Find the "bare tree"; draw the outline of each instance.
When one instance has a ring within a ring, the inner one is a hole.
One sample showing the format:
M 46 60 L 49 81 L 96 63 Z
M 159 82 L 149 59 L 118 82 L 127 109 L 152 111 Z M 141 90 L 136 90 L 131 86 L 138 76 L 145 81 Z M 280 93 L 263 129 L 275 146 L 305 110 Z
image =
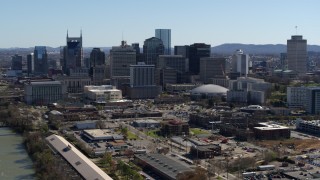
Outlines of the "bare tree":
M 208 179 L 206 175 L 206 170 L 202 168 L 198 167 L 193 171 L 188 171 L 178 174 L 176 179 L 179 180 L 206 180 Z

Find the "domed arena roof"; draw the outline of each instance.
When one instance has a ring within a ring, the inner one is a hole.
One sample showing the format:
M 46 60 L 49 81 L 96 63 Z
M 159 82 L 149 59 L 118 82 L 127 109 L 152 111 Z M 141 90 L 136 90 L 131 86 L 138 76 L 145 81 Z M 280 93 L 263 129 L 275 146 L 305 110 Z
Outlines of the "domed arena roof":
M 211 84 L 205 84 L 207 85 L 203 85 L 193 89 L 190 91 L 192 95 L 199 94 L 226 94 L 228 90 L 227 88 L 217 85 Z

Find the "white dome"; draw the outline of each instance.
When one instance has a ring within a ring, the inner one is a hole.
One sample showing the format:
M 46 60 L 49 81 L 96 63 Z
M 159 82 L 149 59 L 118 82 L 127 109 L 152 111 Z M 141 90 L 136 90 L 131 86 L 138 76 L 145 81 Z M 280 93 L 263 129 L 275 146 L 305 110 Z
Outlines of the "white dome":
M 205 84 L 207 85 L 203 85 L 193 89 L 190 91 L 192 95 L 202 94 L 219 95 L 225 95 L 227 93 L 228 89 L 224 87 L 218 85 L 210 84 Z

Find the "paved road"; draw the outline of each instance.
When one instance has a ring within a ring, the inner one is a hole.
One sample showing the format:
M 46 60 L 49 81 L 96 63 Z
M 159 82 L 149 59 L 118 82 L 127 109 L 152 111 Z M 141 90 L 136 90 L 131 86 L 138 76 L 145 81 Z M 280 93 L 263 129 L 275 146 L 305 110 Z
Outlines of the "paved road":
M 130 131 L 146 141 L 149 141 L 150 144 L 156 144 L 156 147 L 169 147 L 171 152 L 172 153 L 177 154 L 181 156 L 185 154 L 185 151 L 181 151 L 179 148 L 175 148 L 178 147 L 180 147 L 180 145 L 176 144 L 176 147 L 175 146 L 170 146 L 170 143 L 175 143 L 170 141 L 171 142 L 166 143 L 166 141 L 159 142 L 158 139 L 148 136 L 142 132 L 131 126 L 123 122 L 119 122 L 119 124 L 123 125 L 123 126 L 128 128 Z M 221 178 L 227 180 L 235 180 L 240 179 L 235 176 L 235 175 L 228 173 L 224 172 L 220 174 L 220 176 Z M 200 163 L 200 164 L 204 169 L 208 169 L 206 168 L 209 167 L 209 163 L 203 160 Z M 154 141 L 156 142 L 158 143 L 154 143 Z M 217 172 L 216 175 L 217 176 L 218 176 Z M 193 160 L 188 159 L 191 161 Z M 217 168 L 219 167 L 214 167 Z

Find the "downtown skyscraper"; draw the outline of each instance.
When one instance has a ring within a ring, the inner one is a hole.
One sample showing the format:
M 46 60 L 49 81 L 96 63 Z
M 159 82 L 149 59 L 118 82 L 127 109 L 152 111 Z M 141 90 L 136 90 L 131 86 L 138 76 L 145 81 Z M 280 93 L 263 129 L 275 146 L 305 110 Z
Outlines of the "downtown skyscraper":
M 164 54 L 167 55 L 171 55 L 171 29 L 156 29 L 155 32 L 155 37 L 161 39 L 163 43 L 165 49 L 164 50 Z
M 205 57 L 210 57 L 211 51 L 211 45 L 206 44 L 202 43 L 195 43 L 191 45 L 190 45 L 188 49 L 189 61 L 189 72 L 194 75 L 198 75 L 200 71 L 200 58 Z
M 102 85 L 104 84 L 105 74 L 105 53 L 99 48 L 93 48 L 90 54 L 90 68 L 89 73 L 92 80 L 92 84 L 95 85 Z
M 149 38 L 144 41 L 143 50 L 143 61 L 148 65 L 156 65 L 157 61 L 159 55 L 163 55 L 164 53 L 164 47 L 163 43 L 161 39 L 154 37 L 150 37 L 152 38 Z
M 287 40 L 287 57 L 288 69 L 291 70 L 292 70 L 297 73 L 306 73 L 307 71 L 307 40 L 303 39 L 303 36 L 301 35 L 295 35 L 290 38 L 292 39 Z
M 48 72 L 48 56 L 46 48 L 46 46 L 35 46 L 34 53 L 34 57 L 33 55 L 34 61 L 34 72 L 32 72 L 36 75 L 46 75 Z
M 82 32 L 80 36 L 81 37 L 69 37 L 67 32 L 66 42 L 67 40 L 67 45 L 63 47 L 62 52 L 61 51 L 62 55 L 61 64 L 63 72 L 68 75 L 70 74 L 70 69 L 73 69 L 80 68 L 84 66 L 83 57 L 82 38 Z

